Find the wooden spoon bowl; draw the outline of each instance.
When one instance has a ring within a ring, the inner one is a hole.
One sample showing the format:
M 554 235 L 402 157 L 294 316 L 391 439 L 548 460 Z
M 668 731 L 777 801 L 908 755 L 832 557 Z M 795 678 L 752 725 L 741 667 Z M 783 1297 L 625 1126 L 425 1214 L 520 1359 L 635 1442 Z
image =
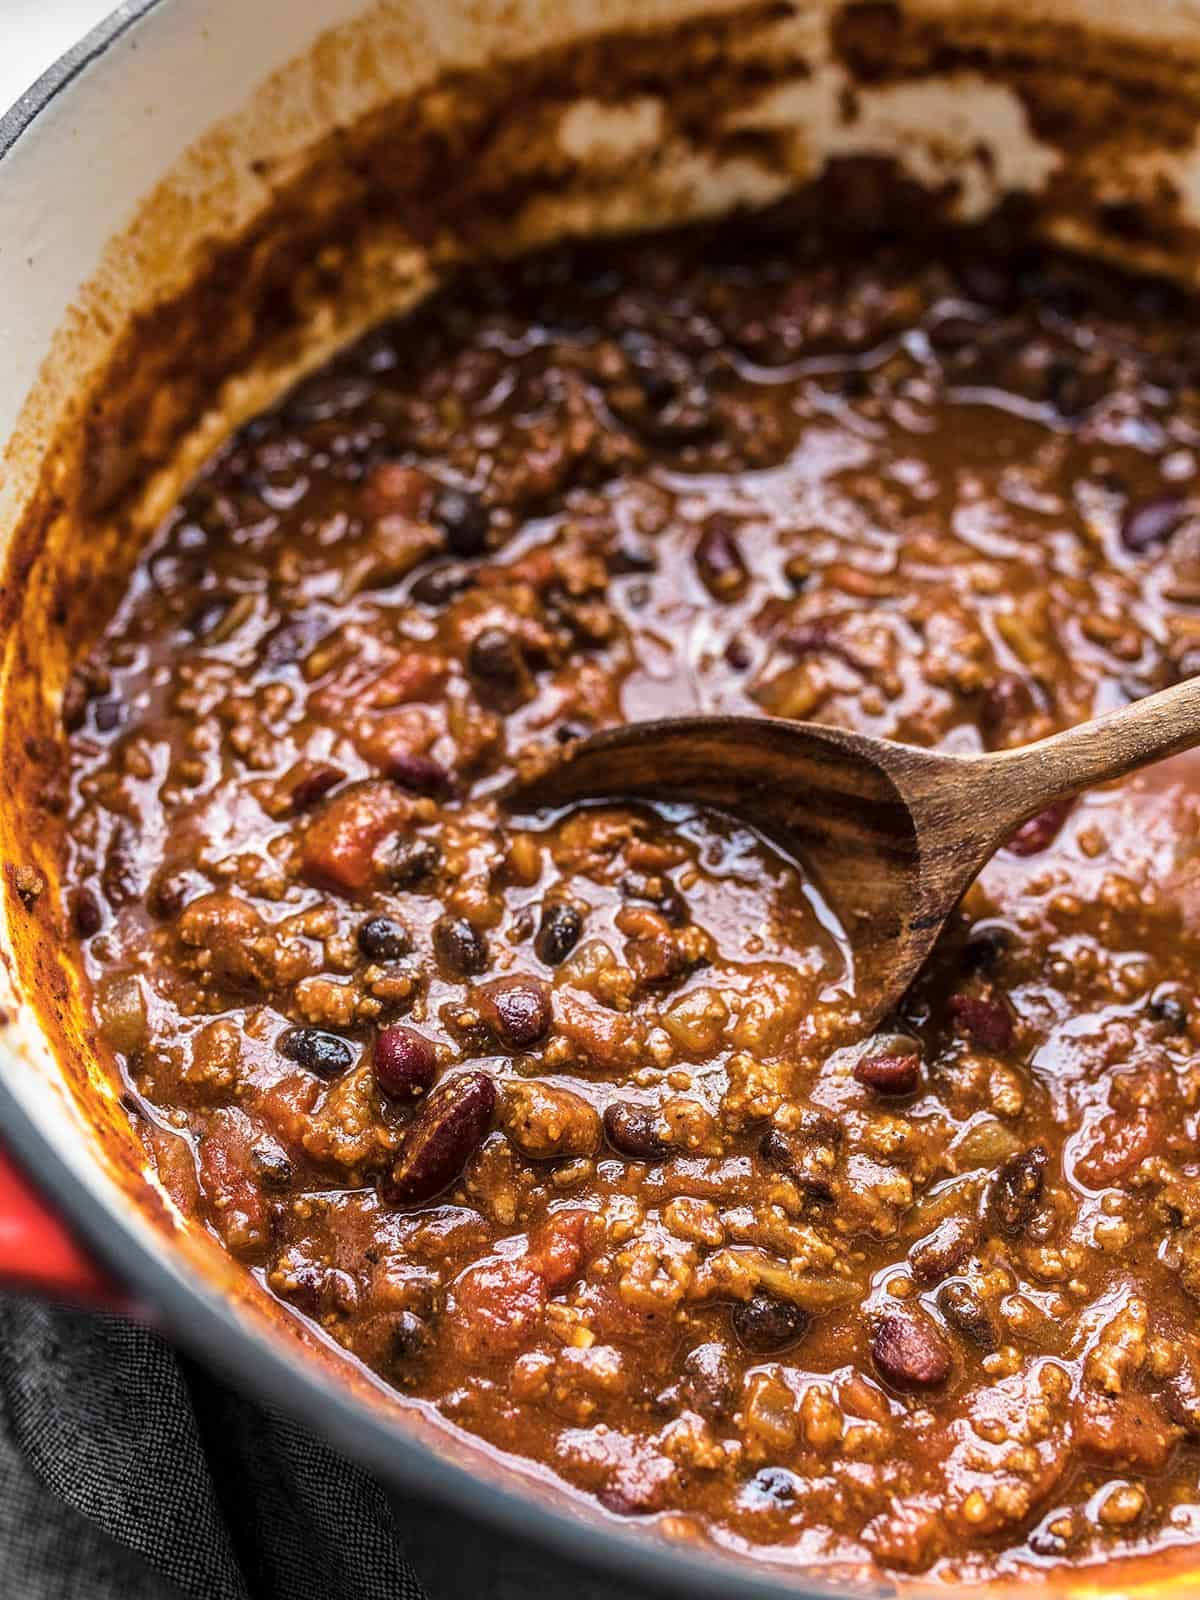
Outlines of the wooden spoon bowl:
M 528 811 L 605 797 L 692 801 L 734 814 L 774 841 L 815 879 L 842 924 L 853 962 L 852 982 L 863 1027 L 869 1028 L 894 1007 L 926 959 L 948 917 L 989 858 L 1025 821 L 1068 796 L 1200 743 L 1200 680 L 1192 680 L 1031 745 L 995 753 L 959 755 L 918 748 L 816 724 L 753 716 L 688 716 L 611 728 L 549 755 L 535 774 L 521 779 L 504 794 L 510 809 Z

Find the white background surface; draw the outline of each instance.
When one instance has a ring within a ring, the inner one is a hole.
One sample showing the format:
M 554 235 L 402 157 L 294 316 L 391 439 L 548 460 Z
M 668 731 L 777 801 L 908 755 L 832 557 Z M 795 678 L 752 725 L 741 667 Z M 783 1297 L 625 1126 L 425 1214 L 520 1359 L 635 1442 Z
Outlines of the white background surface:
M 117 0 L 0 0 L 0 111 L 6 109 L 63 50 L 115 8 Z

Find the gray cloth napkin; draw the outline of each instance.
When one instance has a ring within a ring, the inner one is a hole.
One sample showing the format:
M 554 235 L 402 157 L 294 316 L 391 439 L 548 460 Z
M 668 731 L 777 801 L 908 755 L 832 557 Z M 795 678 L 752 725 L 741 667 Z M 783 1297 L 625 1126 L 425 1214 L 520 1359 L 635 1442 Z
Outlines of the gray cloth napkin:
M 0 1295 L 0 1594 L 33 1600 L 424 1600 L 424 1591 L 404 1558 L 396 1522 L 376 1481 L 285 1417 L 238 1397 L 147 1330 L 120 1319 Z

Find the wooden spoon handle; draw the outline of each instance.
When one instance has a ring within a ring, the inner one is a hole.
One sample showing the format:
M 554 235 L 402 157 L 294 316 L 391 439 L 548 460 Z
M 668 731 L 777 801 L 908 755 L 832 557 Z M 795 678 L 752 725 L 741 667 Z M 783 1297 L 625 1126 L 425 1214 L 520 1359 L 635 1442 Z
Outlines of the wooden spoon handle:
M 1200 744 L 1200 676 L 1032 744 L 982 759 L 997 781 L 996 796 L 1007 821 L 1026 818 L 1058 800 L 1121 777 L 1144 766 Z

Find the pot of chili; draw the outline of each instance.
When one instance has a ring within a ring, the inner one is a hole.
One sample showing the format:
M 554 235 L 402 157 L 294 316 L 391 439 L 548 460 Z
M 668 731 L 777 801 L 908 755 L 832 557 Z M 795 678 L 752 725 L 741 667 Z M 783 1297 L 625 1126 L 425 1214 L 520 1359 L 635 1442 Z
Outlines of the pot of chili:
M 634 805 L 514 819 L 501 787 L 543 744 L 621 720 L 712 708 L 817 718 L 954 749 L 1021 743 L 1195 670 L 1197 133 L 1200 17 L 1191 6 L 898 4 L 470 4 L 141 0 L 82 43 L 0 123 L 3 481 L 4 970 L 0 1035 L 0 1265 L 14 1280 L 127 1305 L 367 1463 L 396 1494 L 430 1499 L 430 1584 L 453 1594 L 455 1552 L 482 1526 L 508 1575 L 578 1593 L 862 1594 L 1021 1582 L 1023 1592 L 1189 1593 L 1200 1452 L 1195 1216 L 1194 804 L 1186 765 L 1034 820 L 990 868 L 901 1012 L 867 1042 L 846 1035 L 847 947 L 816 882 L 732 819 Z

